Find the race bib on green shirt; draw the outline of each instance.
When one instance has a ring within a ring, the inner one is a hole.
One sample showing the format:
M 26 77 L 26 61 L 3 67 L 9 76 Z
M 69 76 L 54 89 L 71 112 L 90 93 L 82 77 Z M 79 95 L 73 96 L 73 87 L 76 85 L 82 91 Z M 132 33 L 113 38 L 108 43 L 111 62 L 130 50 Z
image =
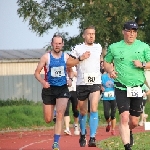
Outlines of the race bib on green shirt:
M 127 87 L 127 97 L 142 97 L 143 96 L 142 89 L 141 87 Z

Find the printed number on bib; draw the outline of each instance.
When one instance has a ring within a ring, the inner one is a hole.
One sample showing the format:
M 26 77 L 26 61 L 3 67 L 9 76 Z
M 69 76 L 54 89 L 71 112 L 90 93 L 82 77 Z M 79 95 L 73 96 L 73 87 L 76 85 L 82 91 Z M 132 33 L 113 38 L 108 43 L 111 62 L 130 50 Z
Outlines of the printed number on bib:
M 51 70 L 51 76 L 54 77 L 60 77 L 65 76 L 64 70 L 64 66 L 59 66 L 61 67 L 52 67 Z
M 94 73 L 84 73 L 84 80 L 86 84 L 94 84 L 95 80 L 96 80 L 96 74 Z
M 110 91 L 108 92 L 104 92 L 104 97 L 114 97 L 114 91 Z
M 142 97 L 143 96 L 141 87 L 127 87 L 127 97 Z

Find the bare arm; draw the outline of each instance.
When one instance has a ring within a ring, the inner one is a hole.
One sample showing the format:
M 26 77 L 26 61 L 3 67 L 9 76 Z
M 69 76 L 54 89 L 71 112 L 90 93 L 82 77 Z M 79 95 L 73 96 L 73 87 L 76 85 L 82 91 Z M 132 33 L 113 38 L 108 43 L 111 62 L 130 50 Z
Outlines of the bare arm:
M 104 62 L 104 67 L 105 71 L 109 73 L 113 71 L 113 69 L 112 64 L 105 61 Z
M 77 77 L 77 72 L 74 71 L 74 77 Z
M 68 76 L 69 78 L 73 78 L 74 77 L 74 73 L 72 68 L 68 67 L 67 70 Z
M 70 55 L 68 59 L 67 60 L 67 66 L 70 67 L 76 66 L 79 62 L 84 60 L 85 59 L 89 58 L 90 57 L 90 53 L 91 52 L 87 51 L 80 56 L 78 57 L 80 58 L 77 58 L 73 56 Z
M 143 68 L 143 66 L 142 62 L 138 60 L 134 60 L 133 62 L 135 66 L 135 67 L 139 68 Z M 145 65 L 144 69 L 150 69 L 150 62 L 146 62 L 148 63 L 145 63 Z
M 79 59 L 78 58 L 74 58 L 70 56 L 67 60 L 67 67 L 73 67 L 79 63 Z
M 48 57 L 47 58 L 48 54 L 46 54 L 48 53 L 44 54 L 41 58 L 39 63 L 38 64 L 34 74 L 35 78 L 44 86 L 42 87 L 48 88 L 49 86 L 47 82 L 41 77 L 40 73 L 44 66 L 46 65 Z

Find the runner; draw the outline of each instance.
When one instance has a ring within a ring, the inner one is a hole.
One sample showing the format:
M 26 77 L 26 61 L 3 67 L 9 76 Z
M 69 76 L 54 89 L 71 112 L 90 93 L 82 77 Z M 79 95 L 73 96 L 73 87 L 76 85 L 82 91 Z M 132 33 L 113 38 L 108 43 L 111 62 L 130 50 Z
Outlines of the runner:
M 143 97 L 142 90 L 141 86 L 142 87 L 145 81 L 144 69 L 149 69 L 150 67 L 150 48 L 147 44 L 136 39 L 137 35 L 138 26 L 136 22 L 132 21 L 129 21 L 124 24 L 122 32 L 124 39 L 119 42 L 111 44 L 108 48 L 108 51 L 104 59 L 104 67 L 107 72 L 109 72 L 112 78 L 115 78 L 115 93 L 117 105 L 119 111 L 120 117 L 119 129 L 122 141 L 126 150 L 131 150 L 131 147 L 134 143 L 132 132 L 133 129 L 137 126 L 139 121 L 139 117 L 142 112 L 141 105 L 142 107 L 143 100 L 142 95 Z M 114 63 L 114 66 L 115 70 L 112 70 L 111 65 L 111 63 Z
M 105 72 L 104 72 L 102 76 L 102 84 L 101 88 L 103 92 L 102 93 L 103 101 L 104 115 L 107 123 L 106 132 L 109 132 L 111 128 L 111 134 L 114 135 L 115 135 L 116 117 L 115 119 L 116 109 L 116 102 L 115 98 L 114 85 L 114 79 L 111 78 L 109 73 Z
M 87 108 L 88 98 L 90 101 L 90 119 L 89 123 L 90 127 L 90 139 L 88 145 L 90 147 L 96 147 L 96 142 L 95 135 L 98 125 L 98 103 L 100 99 L 100 88 L 101 80 L 100 75 L 101 77 L 100 68 L 100 56 L 102 52 L 102 48 L 100 44 L 96 44 L 94 43 L 95 39 L 95 28 L 92 26 L 90 26 L 85 29 L 83 33 L 84 43 L 76 45 L 71 54 L 74 59 L 68 59 L 67 64 L 71 66 L 77 65 L 77 95 L 80 113 L 79 114 L 79 118 L 80 128 L 81 130 L 79 142 L 81 147 L 85 147 L 86 145 L 86 139 L 85 135 L 86 131 L 87 112 Z
M 70 95 L 67 84 L 67 71 L 66 62 L 70 55 L 62 53 L 62 49 L 64 44 L 63 38 L 59 35 L 54 35 L 51 44 L 53 49 L 49 52 L 44 54 L 41 58 L 39 63 L 35 71 L 35 78 L 41 83 L 43 87 L 42 91 L 43 109 L 45 121 L 46 123 L 50 123 L 53 119 L 53 113 L 55 104 L 56 106 L 56 120 L 54 132 L 54 140 L 53 147 L 52 145 L 53 150 L 59 150 L 59 140 L 62 129 L 62 124 L 64 113 L 66 109 L 67 103 L 70 96 Z M 41 77 L 40 73 L 44 66 L 46 66 L 47 73 L 45 79 L 47 80 L 45 80 Z M 69 78 L 72 78 L 72 70 L 68 68 L 68 72 Z M 68 81 L 72 83 L 72 80 Z

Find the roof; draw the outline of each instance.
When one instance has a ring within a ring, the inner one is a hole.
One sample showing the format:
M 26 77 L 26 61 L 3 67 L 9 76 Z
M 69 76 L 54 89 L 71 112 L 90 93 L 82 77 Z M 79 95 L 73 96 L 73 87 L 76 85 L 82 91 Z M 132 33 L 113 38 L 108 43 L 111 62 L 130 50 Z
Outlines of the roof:
M 44 49 L 31 49 L 33 50 L 28 49 L 26 50 L 0 50 L 0 60 L 16 60 L 31 59 L 38 59 L 44 54 L 46 50 Z

